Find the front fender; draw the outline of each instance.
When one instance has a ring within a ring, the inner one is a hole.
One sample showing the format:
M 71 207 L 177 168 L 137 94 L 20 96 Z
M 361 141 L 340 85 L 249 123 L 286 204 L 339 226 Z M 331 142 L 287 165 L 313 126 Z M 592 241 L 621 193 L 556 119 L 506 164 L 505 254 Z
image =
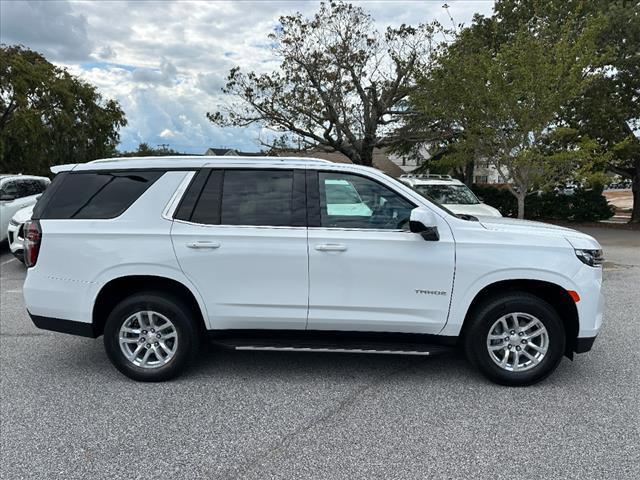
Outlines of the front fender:
M 517 281 L 526 280 L 541 281 L 557 285 L 566 290 L 578 290 L 577 285 L 570 277 L 558 272 L 546 269 L 526 268 L 520 268 L 516 269 L 504 268 L 506 269 L 495 270 L 480 277 L 466 285 L 460 285 L 456 279 L 456 287 L 452 296 L 452 301 L 447 323 L 440 333 L 441 335 L 454 336 L 459 335 L 467 313 L 473 301 L 480 292 L 487 287 L 496 283 L 504 281 Z

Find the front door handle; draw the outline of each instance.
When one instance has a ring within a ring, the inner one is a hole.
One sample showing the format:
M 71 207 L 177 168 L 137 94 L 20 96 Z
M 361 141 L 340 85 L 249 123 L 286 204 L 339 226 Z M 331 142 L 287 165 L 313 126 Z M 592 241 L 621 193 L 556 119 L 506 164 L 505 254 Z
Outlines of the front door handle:
M 314 247 L 318 251 L 345 251 L 347 250 L 347 246 L 343 244 L 319 244 Z
M 198 249 L 216 249 L 220 247 L 220 243 L 207 241 L 197 241 L 195 242 L 189 242 L 185 245 L 189 248 Z

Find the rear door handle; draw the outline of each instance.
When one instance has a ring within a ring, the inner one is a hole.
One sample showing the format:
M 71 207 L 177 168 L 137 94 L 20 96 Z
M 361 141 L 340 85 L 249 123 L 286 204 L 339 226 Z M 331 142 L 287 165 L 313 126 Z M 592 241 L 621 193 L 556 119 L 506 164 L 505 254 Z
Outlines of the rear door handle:
M 319 244 L 314 247 L 318 251 L 345 251 L 347 250 L 347 246 L 343 244 Z
M 195 242 L 189 242 L 185 245 L 189 248 L 198 249 L 216 249 L 220 247 L 220 243 L 207 241 L 197 241 Z

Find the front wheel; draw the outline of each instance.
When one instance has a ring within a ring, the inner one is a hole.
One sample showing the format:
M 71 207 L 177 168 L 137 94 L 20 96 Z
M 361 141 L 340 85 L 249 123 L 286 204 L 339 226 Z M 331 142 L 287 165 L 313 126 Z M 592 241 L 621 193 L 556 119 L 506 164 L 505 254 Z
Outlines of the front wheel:
M 531 385 L 544 379 L 556 369 L 563 356 L 565 348 L 565 332 L 562 322 L 554 308 L 542 299 L 526 293 L 514 293 L 488 300 L 480 307 L 465 334 L 464 345 L 468 358 L 487 378 L 502 385 L 519 386 Z
M 162 381 L 170 379 L 180 374 L 195 356 L 198 345 L 197 329 L 192 319 L 193 315 L 189 308 L 177 299 L 151 292 L 136 294 L 123 300 L 113 309 L 106 322 L 104 332 L 104 343 L 107 355 L 118 370 L 132 379 L 140 381 Z

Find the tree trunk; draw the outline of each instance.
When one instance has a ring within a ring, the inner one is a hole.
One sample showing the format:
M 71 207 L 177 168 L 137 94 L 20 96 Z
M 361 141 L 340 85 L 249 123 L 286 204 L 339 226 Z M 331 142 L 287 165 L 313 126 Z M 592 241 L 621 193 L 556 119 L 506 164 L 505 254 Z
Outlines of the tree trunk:
M 358 163 L 362 165 L 369 166 L 373 166 L 373 154 L 374 146 L 364 146 L 360 152 L 359 162 L 355 162 L 352 158 L 353 163 Z
M 631 218 L 630 223 L 640 223 L 640 157 L 635 159 L 635 167 L 634 171 L 632 175 L 632 189 L 633 201 Z
M 476 161 L 472 160 L 465 165 L 464 176 L 464 182 L 468 187 L 472 187 L 474 176 L 475 162 Z
M 525 202 L 526 192 L 522 193 L 518 192 L 517 196 L 516 194 L 518 209 L 518 219 L 524 219 L 525 207 Z

